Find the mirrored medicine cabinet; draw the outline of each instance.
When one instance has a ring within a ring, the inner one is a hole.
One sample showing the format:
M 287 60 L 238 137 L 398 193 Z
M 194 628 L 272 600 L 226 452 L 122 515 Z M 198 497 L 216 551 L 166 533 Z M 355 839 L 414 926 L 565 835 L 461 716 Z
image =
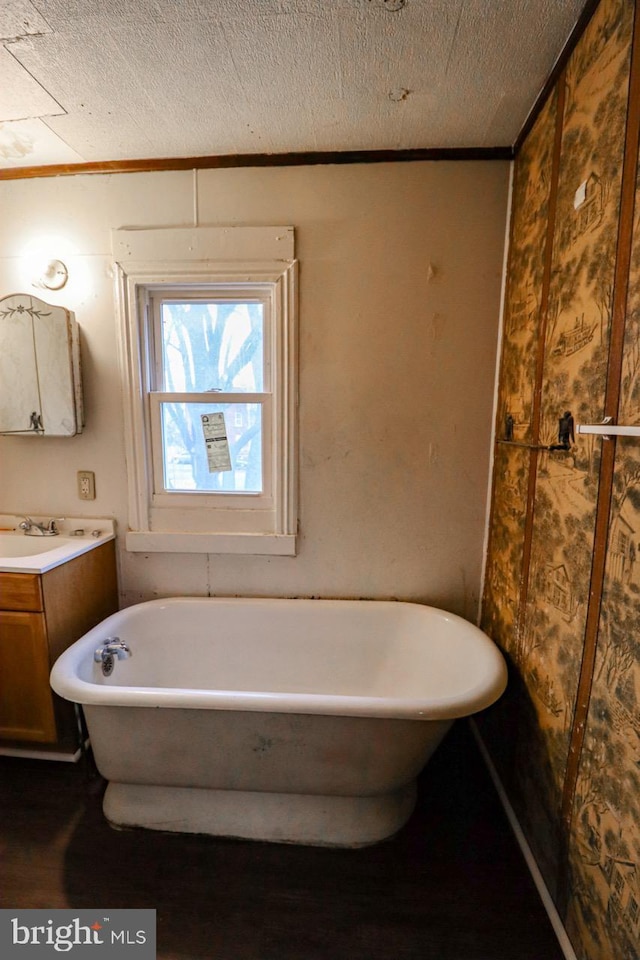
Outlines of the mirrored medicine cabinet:
M 14 294 L 0 299 L 0 434 L 39 436 L 73 436 L 81 432 L 83 427 L 83 412 L 78 325 L 72 312 L 60 306 L 51 305 L 29 294 Z

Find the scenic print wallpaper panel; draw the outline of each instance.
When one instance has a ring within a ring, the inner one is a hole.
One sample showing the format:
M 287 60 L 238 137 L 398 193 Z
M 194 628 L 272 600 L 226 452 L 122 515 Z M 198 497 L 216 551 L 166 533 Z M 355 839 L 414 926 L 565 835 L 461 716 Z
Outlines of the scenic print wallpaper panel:
M 541 317 L 543 284 L 556 119 L 557 96 L 554 92 L 547 102 L 518 157 L 514 174 L 511 237 L 498 401 L 498 436 L 506 438 L 508 430 L 513 441 L 531 442 L 533 396 Z
M 547 308 L 541 322 L 529 323 L 537 342 L 518 352 L 509 312 L 515 303 L 526 303 L 525 254 L 532 232 L 530 217 L 519 209 L 528 195 L 516 179 L 496 437 L 503 441 L 509 404 L 515 408 L 507 427 L 514 445 L 497 442 L 491 523 L 482 623 L 509 656 L 512 689 L 503 702 L 480 719 L 480 726 L 526 836 L 559 909 L 579 960 L 639 960 L 640 948 L 640 440 L 619 440 L 611 501 L 605 581 L 594 668 L 583 656 L 588 606 L 593 595 L 592 565 L 602 443 L 612 442 L 577 433 L 576 424 L 602 421 L 607 379 L 619 226 L 630 232 L 630 216 L 621 217 L 621 189 L 626 139 L 628 135 L 628 97 L 635 9 L 634 0 L 601 0 L 546 106 L 546 118 L 558 114 L 562 145 L 548 194 L 555 218 L 549 275 L 534 294 Z M 620 422 L 640 424 L 640 199 L 636 206 L 622 368 Z M 553 131 L 541 138 L 544 112 L 517 156 L 516 176 L 535 169 L 534 151 L 546 167 Z M 545 350 L 539 412 L 539 438 L 526 427 L 535 418 L 511 397 L 536 397 L 531 360 L 539 347 Z M 575 712 L 580 671 L 586 667 L 590 684 L 581 685 L 581 703 L 590 706 L 582 754 Z M 531 443 L 536 482 L 532 514 L 527 517 L 528 449 L 518 443 Z M 522 591 L 522 557 L 527 555 L 529 577 Z M 639 111 L 640 89 L 632 90 L 632 108 Z M 568 764 L 570 744 L 580 763 Z M 509 769 L 501 769 L 500 759 L 509 755 Z M 640 61 L 640 43 L 633 56 Z M 527 377 L 529 389 L 518 384 Z
M 540 325 L 540 317 L 553 149 L 556 120 L 556 96 L 552 95 L 538 119 L 515 165 L 513 211 L 500 376 L 498 394 L 496 435 L 503 440 L 509 431 L 516 442 L 531 442 L 531 418 Z M 491 539 L 486 578 L 482 626 L 515 658 L 515 619 L 519 598 L 530 457 L 528 447 L 504 444 L 497 444 L 494 466 Z
M 526 800 L 525 820 L 533 847 L 543 868 L 557 842 L 549 844 L 549 824 L 559 824 L 589 599 L 598 480 L 600 440 L 592 436 L 575 437 L 575 422 L 600 422 L 603 416 L 621 190 L 633 16 L 631 4 L 606 1 L 600 6 L 567 65 L 564 110 L 546 330 L 541 404 L 540 441 L 545 448 L 539 452 L 526 612 L 519 644 L 519 663 L 536 713 L 534 728 L 521 737 L 517 777 Z M 568 450 L 562 449 L 560 426 L 565 417 L 571 425 Z
M 609 523 L 606 569 L 589 714 L 574 798 L 570 852 L 572 898 L 567 927 L 585 946 L 584 957 L 606 960 L 610 957 L 637 958 L 640 952 L 640 571 L 638 567 L 640 544 L 640 440 L 622 437 L 617 439 L 616 458 Z M 640 198 L 636 197 L 633 239 L 625 329 L 618 423 L 634 426 L 640 425 Z

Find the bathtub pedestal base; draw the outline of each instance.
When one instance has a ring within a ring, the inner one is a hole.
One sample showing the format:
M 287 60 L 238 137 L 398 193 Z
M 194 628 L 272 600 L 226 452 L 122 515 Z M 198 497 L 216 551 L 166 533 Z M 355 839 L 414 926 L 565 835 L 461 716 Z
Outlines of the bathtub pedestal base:
M 126 784 L 110 782 L 105 793 L 103 808 L 107 820 L 115 827 L 141 827 L 162 831 L 180 832 L 319 846 L 357 847 L 376 843 L 394 834 L 408 820 L 415 805 L 415 781 L 392 793 L 379 796 L 353 797 L 236 791 L 196 788 Z

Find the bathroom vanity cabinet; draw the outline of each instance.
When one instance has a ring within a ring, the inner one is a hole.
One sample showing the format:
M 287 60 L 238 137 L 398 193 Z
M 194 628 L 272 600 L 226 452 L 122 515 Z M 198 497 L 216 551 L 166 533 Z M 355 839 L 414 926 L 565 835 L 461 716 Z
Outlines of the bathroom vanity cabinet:
M 31 749 L 73 755 L 78 748 L 79 741 L 73 705 L 59 698 L 50 688 L 49 675 L 52 665 L 63 650 L 118 608 L 115 545 L 111 540 L 42 574 L 0 572 L 0 748 Z

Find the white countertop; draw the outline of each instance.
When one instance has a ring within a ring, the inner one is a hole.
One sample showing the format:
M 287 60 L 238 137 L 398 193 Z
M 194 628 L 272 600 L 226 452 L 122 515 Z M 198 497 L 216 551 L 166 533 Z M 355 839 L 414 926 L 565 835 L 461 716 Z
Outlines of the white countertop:
M 115 538 L 115 523 L 113 519 L 97 518 L 67 518 L 57 521 L 58 536 L 26 535 L 18 526 L 25 516 L 0 514 L 0 572 L 41 574 L 101 545 Z M 51 518 L 40 515 L 29 514 L 32 520 L 46 523 Z

